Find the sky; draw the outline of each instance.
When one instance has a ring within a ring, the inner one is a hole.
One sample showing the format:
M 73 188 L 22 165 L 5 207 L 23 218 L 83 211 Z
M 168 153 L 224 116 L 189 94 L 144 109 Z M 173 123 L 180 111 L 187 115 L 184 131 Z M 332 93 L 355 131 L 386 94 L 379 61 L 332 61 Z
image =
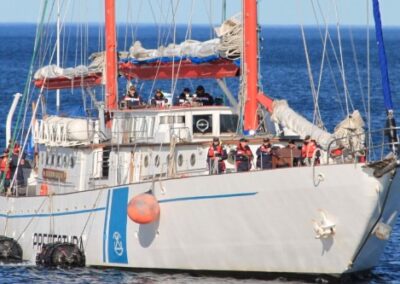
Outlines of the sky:
M 365 25 L 367 21 L 367 3 L 370 7 L 373 0 L 259 0 L 259 22 L 263 25 L 315 25 L 317 21 L 310 3 L 314 2 L 316 9 L 317 1 L 322 8 L 323 14 L 318 13 L 318 21 L 323 23 L 323 16 L 329 24 L 335 24 L 338 18 L 341 24 L 348 25 Z M 118 22 L 145 23 L 171 23 L 172 19 L 170 7 L 172 2 L 177 7 L 175 21 L 181 24 L 193 23 L 198 24 L 214 25 L 220 22 L 222 17 L 222 0 L 117 0 L 117 16 Z M 0 23 L 37 23 L 44 0 L 0 0 L 2 5 L 0 12 Z M 66 21 L 101 22 L 103 17 L 103 7 L 104 0 L 60 0 Z M 384 26 L 400 26 L 400 18 L 398 14 L 400 10 L 400 0 L 380 0 L 381 6 L 382 19 Z M 232 16 L 241 10 L 241 0 L 227 0 L 227 17 Z M 58 0 L 47 0 L 51 5 Z M 337 19 L 334 2 L 339 13 Z M 374 20 L 370 15 L 370 24 Z

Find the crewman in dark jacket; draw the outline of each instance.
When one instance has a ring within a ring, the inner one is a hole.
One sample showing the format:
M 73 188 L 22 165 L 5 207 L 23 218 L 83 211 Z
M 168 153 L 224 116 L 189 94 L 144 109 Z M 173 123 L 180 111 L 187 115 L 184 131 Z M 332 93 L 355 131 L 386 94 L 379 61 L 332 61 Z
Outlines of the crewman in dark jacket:
M 227 154 L 226 150 L 222 146 L 218 137 L 214 137 L 213 142 L 208 151 L 207 160 L 208 165 L 210 174 L 223 174 L 226 168 L 224 160 L 228 159 L 227 158 Z
M 200 85 L 196 88 L 196 101 L 203 104 L 205 106 L 210 106 L 214 104 L 214 100 L 212 96 L 208 93 L 206 93 L 204 87 Z
M 269 138 L 265 138 L 262 145 L 258 148 L 256 152 L 257 158 L 256 164 L 257 168 L 264 169 L 270 169 L 272 168 L 272 164 L 271 145 L 270 140 Z
M 131 109 L 137 106 L 139 106 L 143 104 L 143 101 L 141 97 L 137 91 L 135 86 L 131 85 L 129 89 L 125 97 L 124 96 L 124 101 L 128 102 L 127 103 L 127 108 Z
M 251 170 L 251 166 L 253 158 L 253 154 L 249 146 L 248 145 L 248 140 L 245 138 L 241 138 L 237 147 L 236 152 L 235 158 L 236 162 L 236 166 L 237 172 L 242 172 Z

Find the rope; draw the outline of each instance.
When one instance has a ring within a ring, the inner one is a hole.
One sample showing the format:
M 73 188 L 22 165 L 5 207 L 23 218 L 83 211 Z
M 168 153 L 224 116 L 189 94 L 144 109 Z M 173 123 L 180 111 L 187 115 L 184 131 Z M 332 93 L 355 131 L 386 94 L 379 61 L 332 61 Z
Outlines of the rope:
M 342 45 L 340 27 L 339 22 L 339 18 L 336 0 L 331 0 L 334 4 L 336 17 L 336 24 L 338 40 L 340 59 L 341 67 L 342 73 L 341 71 L 343 85 L 346 105 L 347 117 L 350 113 L 349 106 L 349 96 L 347 86 L 345 71 L 343 56 Z
M 356 70 L 357 79 L 359 86 L 361 97 L 365 114 L 367 115 L 367 109 L 366 105 L 365 96 L 363 89 L 360 73 L 356 50 L 353 36 L 352 30 L 349 26 L 350 43 L 351 42 L 352 49 L 354 62 Z
M 17 133 L 21 120 L 22 114 L 24 107 L 27 103 L 29 89 L 31 84 L 31 79 L 33 75 L 34 63 L 37 57 L 40 43 L 39 39 L 40 39 L 43 32 L 43 25 L 47 9 L 48 4 L 48 0 L 44 0 L 43 5 L 42 14 L 36 33 L 37 35 L 35 39 L 33 54 L 31 58 L 31 61 L 27 79 L 25 85 L 23 96 L 23 100 L 25 97 L 25 102 L 22 103 L 19 108 L 17 119 L 13 132 L 12 137 L 12 142 L 10 146 L 10 149 L 8 156 L 8 159 L 10 159 L 13 153 L 12 149 L 14 146 L 15 140 Z M 2 178 L 2 182 L 4 185 L 5 176 L 4 174 Z
M 318 94 L 315 88 L 315 84 L 312 72 L 312 68 L 309 56 L 308 48 L 303 23 L 300 24 L 301 30 L 302 38 L 304 49 L 306 59 L 308 76 L 309 78 L 311 91 L 312 93 L 314 104 L 314 120 L 313 122 L 321 128 L 323 128 L 323 124 L 319 109 L 318 98 Z M 323 65 L 325 54 L 325 44 L 324 47 L 323 58 L 321 64 L 320 76 L 321 76 L 323 69 Z
M 25 227 L 20 234 L 16 239 L 17 243 L 19 240 L 26 231 L 36 217 L 37 216 L 33 215 L 28 222 Z M 45 203 L 46 199 L 47 198 L 43 198 L 43 200 L 39 207 L 36 211 L 37 212 L 39 212 Z M 8 215 L 7 213 L 7 220 L 6 218 L 7 222 L 9 218 L 8 219 Z

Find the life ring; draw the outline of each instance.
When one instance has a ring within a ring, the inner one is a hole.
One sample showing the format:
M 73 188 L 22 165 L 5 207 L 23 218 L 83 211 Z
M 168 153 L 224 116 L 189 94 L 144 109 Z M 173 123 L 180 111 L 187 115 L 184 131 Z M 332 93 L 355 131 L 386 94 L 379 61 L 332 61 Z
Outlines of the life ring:
M 198 120 L 197 119 L 195 126 L 196 124 L 196 128 L 202 133 L 204 133 L 210 128 L 210 124 L 208 120 L 203 118 Z

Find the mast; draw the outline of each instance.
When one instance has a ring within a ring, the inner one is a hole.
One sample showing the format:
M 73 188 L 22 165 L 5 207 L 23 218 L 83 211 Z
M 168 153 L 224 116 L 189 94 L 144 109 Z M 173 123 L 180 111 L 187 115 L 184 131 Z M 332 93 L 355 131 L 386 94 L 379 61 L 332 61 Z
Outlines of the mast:
M 250 133 L 256 130 L 258 125 L 257 116 L 257 95 L 259 91 L 258 80 L 258 33 L 257 10 L 257 0 L 242 0 L 243 10 L 244 33 L 243 38 L 243 49 L 245 85 L 245 99 L 246 97 L 244 116 L 244 131 Z
M 379 4 L 379 0 L 373 0 L 373 9 L 375 24 L 376 38 L 378 47 L 380 68 L 381 70 L 382 83 L 382 87 L 384 99 L 384 103 L 387 113 L 387 123 L 386 127 L 390 129 L 387 133 L 389 141 L 392 145 L 393 152 L 397 152 L 395 144 L 398 142 L 396 130 L 396 125 L 394 117 L 393 106 L 388 70 L 387 63 L 387 58 L 384 44 L 381 19 Z
M 60 67 L 60 25 L 60 0 L 57 0 L 57 31 L 56 50 L 56 61 L 57 67 Z M 59 112 L 60 108 L 60 91 L 61 90 L 57 89 L 56 94 L 56 107 L 57 113 Z
M 116 33 L 115 10 L 115 0 L 105 0 L 105 19 L 106 59 L 105 69 L 106 77 L 106 84 L 105 88 L 106 96 L 106 110 L 113 110 L 117 108 L 117 64 L 116 41 Z

